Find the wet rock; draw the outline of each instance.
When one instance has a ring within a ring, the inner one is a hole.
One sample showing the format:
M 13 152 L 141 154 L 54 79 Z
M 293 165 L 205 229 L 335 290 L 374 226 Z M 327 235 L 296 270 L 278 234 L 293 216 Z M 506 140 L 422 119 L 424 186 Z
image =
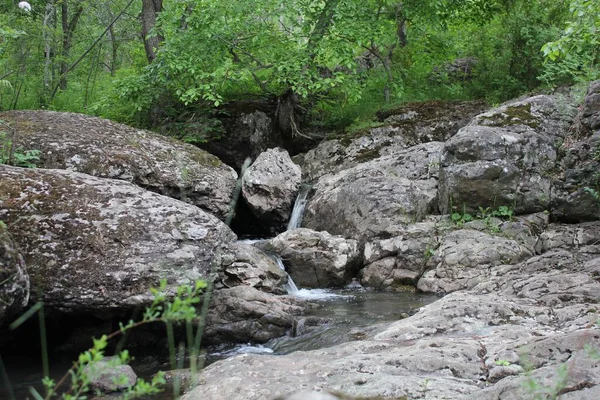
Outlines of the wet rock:
M 439 158 L 443 144 L 439 142 L 432 142 L 412 147 L 395 155 L 374 160 L 343 171 L 334 175 L 323 176 L 314 187 L 315 194 L 308 203 L 303 223 L 305 227 L 319 231 L 325 230 L 333 234 L 364 240 L 375 237 L 397 226 L 421 221 L 426 215 L 437 209 L 437 173 L 439 166 Z
M 265 248 L 278 254 L 282 257 L 287 271 L 292 277 L 297 286 L 310 288 L 341 287 L 348 283 L 353 273 L 359 266 L 361 259 L 357 241 L 339 236 L 334 236 L 326 232 L 319 232 L 304 228 L 299 228 L 281 234 L 265 243 Z
M 110 314 L 110 310 L 129 310 L 148 304 L 153 298 L 148 288 L 158 286 L 159 279 L 167 279 L 169 289 L 206 278 L 219 247 L 235 239 L 233 232 L 215 217 L 189 204 L 150 192 L 124 181 L 98 178 L 79 173 L 59 170 L 25 169 L 0 165 L 0 219 L 4 220 L 23 253 L 31 279 L 32 301 L 43 300 L 47 308 L 65 311 Z
M 125 180 L 152 191 L 193 204 L 215 215 L 223 220 L 227 214 L 237 176 L 234 170 L 224 164 L 216 157 L 196 147 L 148 131 L 137 129 L 103 119 L 77 114 L 46 111 L 11 111 L 0 114 L 0 118 L 10 123 L 15 135 L 14 146 L 30 150 L 41 150 L 40 161 L 36 163 L 38 167 L 50 169 L 66 169 L 100 177 Z
M 125 390 L 135 384 L 137 380 L 137 376 L 133 370 L 129 365 L 122 365 L 117 357 L 105 357 L 102 361 L 96 362 L 91 365 L 85 367 L 84 372 L 90 379 L 90 390 L 104 393 L 108 393 Z
M 242 194 L 246 202 L 256 217 L 274 227 L 278 227 L 280 231 L 287 224 L 301 181 L 301 168 L 291 161 L 288 152 L 277 147 L 261 153 L 254 163 L 247 169 L 243 177 Z
M 299 314 L 304 308 L 299 302 L 293 298 L 285 296 L 275 296 L 258 290 L 249 286 L 238 286 L 233 288 L 219 290 L 214 293 L 212 307 L 208 315 L 205 336 L 209 342 L 254 342 L 263 343 L 273 338 L 283 336 L 289 332 L 293 333 L 297 321 L 294 315 Z
M 26 269 L 24 260 L 16 244 L 12 238 L 7 227 L 0 216 L 0 322 L 6 317 L 14 315 L 19 312 L 27 305 L 29 298 L 30 281 Z
M 250 286 L 265 292 L 277 294 L 286 294 L 284 286 L 288 279 L 287 273 L 280 268 L 274 260 L 257 247 L 241 242 L 236 242 L 228 245 L 221 258 L 222 270 L 221 284 L 225 287 L 233 287 L 241 285 Z

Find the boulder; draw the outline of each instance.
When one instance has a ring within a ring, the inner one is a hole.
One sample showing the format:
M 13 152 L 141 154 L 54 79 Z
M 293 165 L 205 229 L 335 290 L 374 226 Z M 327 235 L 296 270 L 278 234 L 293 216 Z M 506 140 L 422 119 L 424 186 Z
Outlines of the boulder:
M 0 322 L 6 317 L 11 316 L 21 311 L 27 305 L 29 298 L 30 281 L 26 269 L 24 260 L 16 244 L 12 238 L 5 224 L 0 216 Z
M 44 301 L 46 307 L 63 311 L 100 313 L 104 315 L 113 310 L 129 310 L 147 305 L 153 298 L 148 288 L 158 285 L 160 279 L 166 279 L 170 288 L 207 278 L 210 268 L 221 245 L 233 241 L 236 237 L 230 229 L 215 217 L 192 205 L 142 189 L 125 181 L 99 178 L 71 171 L 59 170 L 25 169 L 0 165 L 0 219 L 4 220 L 24 256 L 31 279 L 31 301 Z
M 207 322 L 205 330 L 205 338 L 210 342 L 253 342 L 264 343 L 270 339 L 286 335 L 288 333 L 293 334 L 297 321 L 294 315 L 299 314 L 304 308 L 296 299 L 286 296 L 275 296 L 258 290 L 250 286 L 239 286 L 228 289 L 217 290 L 213 295 L 212 306 L 207 317 Z
M 287 224 L 301 181 L 301 168 L 293 163 L 286 150 L 275 148 L 261 153 L 251 166 L 245 172 L 242 181 L 242 196 L 256 217 L 272 226 L 278 226 L 280 231 Z
M 315 181 L 327 174 L 334 174 L 362 163 L 384 156 L 393 155 L 410 147 L 423 143 L 435 141 L 444 142 L 469 122 L 471 118 L 484 110 L 485 104 L 481 102 L 445 102 L 433 101 L 424 103 L 411 103 L 397 109 L 378 113 L 378 118 L 382 126 L 368 129 L 336 139 L 324 141 L 315 148 L 307 152 L 302 158 L 303 175 L 306 181 Z
M 263 244 L 266 249 L 280 255 L 284 262 L 287 271 L 292 277 L 297 286 L 309 288 L 341 287 L 348 283 L 354 272 L 360 265 L 361 257 L 356 240 L 346 239 L 340 236 L 334 236 L 326 232 L 319 232 L 304 228 L 300 228 L 285 232 Z
M 118 357 L 106 357 L 102 360 L 94 363 L 85 367 L 84 372 L 88 377 L 90 381 L 89 387 L 93 391 L 98 391 L 102 393 L 108 393 L 125 390 L 134 385 L 137 381 L 137 376 L 131 366 L 121 364 Z
M 221 278 L 220 282 L 223 286 L 228 288 L 242 285 L 250 286 L 265 292 L 276 294 L 285 294 L 287 293 L 284 287 L 288 279 L 288 274 L 280 268 L 273 258 L 255 246 L 241 242 L 236 242 L 228 245 L 226 249 L 222 251 L 221 262 Z
M 511 102 L 475 117 L 469 125 L 463 128 L 445 144 L 441 161 L 440 184 L 440 212 L 449 213 L 456 209 L 474 212 L 480 207 L 490 207 L 495 208 L 502 205 L 512 207 L 516 213 L 532 213 L 548 210 L 551 202 L 552 175 L 557 166 L 557 151 L 554 144 L 565 136 L 566 118 L 560 111 L 559 101 L 549 96 L 536 96 L 521 101 Z
M 51 169 L 66 169 L 100 177 L 125 180 L 149 190 L 193 204 L 224 220 L 228 211 L 237 176 L 234 170 L 221 162 L 218 158 L 196 147 L 147 131 L 134 128 L 102 119 L 79 114 L 44 111 L 11 111 L 0 113 L 0 118 L 11 125 L 15 148 L 40 151 L 40 159 L 37 163 L 37 167 Z
M 378 239 L 366 243 L 364 249 L 364 262 L 366 266 L 360 271 L 361 283 L 365 286 L 381 289 L 391 289 L 396 288 L 405 289 L 407 285 L 415 285 L 424 271 L 429 268 L 428 264 L 439 245 L 438 240 L 438 225 L 436 221 L 427 221 L 406 226 L 399 235 L 388 239 Z
M 400 225 L 418 222 L 437 208 L 437 174 L 439 167 L 439 157 L 444 144 L 440 142 L 431 142 L 412 147 L 396 154 L 373 160 L 335 174 L 323 176 L 313 188 L 315 193 L 307 205 L 302 226 L 319 231 L 325 230 L 330 233 L 360 240 L 369 240 Z

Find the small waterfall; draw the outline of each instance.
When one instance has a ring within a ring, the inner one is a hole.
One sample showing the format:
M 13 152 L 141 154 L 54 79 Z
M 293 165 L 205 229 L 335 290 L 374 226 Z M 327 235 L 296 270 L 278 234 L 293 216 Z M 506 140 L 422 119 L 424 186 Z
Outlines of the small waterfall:
M 299 190 L 288 224 L 287 231 L 299 228 L 301 223 L 305 208 L 309 192 L 312 186 L 307 184 L 302 184 Z
M 295 283 L 294 282 L 291 276 L 288 273 L 288 281 L 285 285 L 284 287 L 288 293 L 289 294 L 293 294 L 298 292 L 299 290 Z M 285 271 L 285 267 L 281 258 L 278 254 L 270 253 L 271 258 L 275 261 L 281 270 Z

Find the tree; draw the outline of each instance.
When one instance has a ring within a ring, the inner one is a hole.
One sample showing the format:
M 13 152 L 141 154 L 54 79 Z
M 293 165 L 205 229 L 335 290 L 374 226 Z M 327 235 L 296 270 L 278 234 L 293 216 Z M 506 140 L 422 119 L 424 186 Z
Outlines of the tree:
M 157 17 L 159 13 L 163 8 L 163 0 L 142 0 L 142 10 L 141 14 L 142 28 L 142 37 L 147 59 L 150 64 L 156 57 L 156 52 L 163 38 L 158 34 L 152 32 L 155 26 Z
M 600 76 L 598 65 L 600 58 L 600 2 L 592 0 L 571 0 L 569 6 L 570 16 L 567 21 L 566 26 L 561 36 L 557 40 L 546 43 L 542 48 L 542 52 L 549 62 L 545 76 L 546 80 L 558 80 L 581 76 L 585 79 L 595 79 Z

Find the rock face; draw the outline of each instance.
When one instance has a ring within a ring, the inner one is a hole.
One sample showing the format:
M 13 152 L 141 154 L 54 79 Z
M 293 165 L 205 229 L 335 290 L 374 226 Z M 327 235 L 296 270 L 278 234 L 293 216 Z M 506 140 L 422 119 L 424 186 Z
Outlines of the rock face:
M 560 159 L 560 168 L 553 186 L 551 208 L 553 216 L 558 220 L 568 222 L 578 222 L 600 219 L 600 202 L 592 193 L 598 193 L 598 182 L 600 166 L 600 80 L 591 83 L 579 113 L 569 130 L 568 135 L 558 148 Z
M 549 96 L 536 96 L 522 101 L 512 102 L 478 116 L 467 126 L 463 128 L 445 144 L 441 161 L 440 184 L 440 212 L 445 213 L 464 208 L 468 211 L 476 211 L 478 206 L 485 207 L 511 206 L 517 213 L 530 213 L 543 211 L 549 209 L 551 198 L 552 175 L 556 168 L 557 154 L 555 143 L 565 136 L 567 119 L 561 111 L 557 99 Z
M 153 298 L 148 291 L 150 286 L 157 286 L 158 280 L 165 278 L 172 287 L 207 277 L 215 251 L 223 244 L 236 239 L 232 231 L 215 217 L 191 205 L 147 191 L 124 181 L 102 179 L 74 172 L 58 170 L 24 169 L 0 165 L 0 219 L 4 220 L 24 255 L 31 278 L 33 301 L 43 300 L 47 307 L 67 311 L 83 311 L 101 312 L 138 307 L 146 304 Z
M 27 305 L 29 298 L 30 283 L 23 258 L 16 244 L 9 234 L 8 230 L 4 224 L 0 222 L 0 322 L 7 316 L 11 316 L 21 311 Z
M 397 289 L 405 290 L 409 284 L 414 286 L 425 270 L 431 267 L 434 254 L 439 245 L 438 237 L 440 228 L 439 221 L 434 220 L 409 225 L 401 231 L 395 233 L 394 237 L 383 239 L 376 239 L 365 244 L 364 251 L 364 262 L 365 266 L 360 272 L 361 283 L 365 286 L 380 289 Z
M 253 164 L 248 168 L 243 177 L 242 190 L 243 197 L 256 217 L 273 225 L 285 225 L 289 218 L 301 181 L 301 168 L 293 163 L 286 150 L 275 148 L 261 153 Z
M 234 170 L 224 164 L 216 157 L 193 146 L 147 131 L 136 129 L 106 120 L 77 114 L 45 111 L 12 111 L 0 113 L 0 119 L 9 122 L 14 134 L 14 146 L 29 150 L 41 150 L 40 160 L 37 164 L 38 168 L 65 169 L 101 177 L 125 180 L 152 191 L 191 203 L 223 219 L 228 211 L 237 176 Z
M 303 228 L 285 232 L 270 240 L 265 244 L 265 248 L 280 255 L 285 263 L 286 270 L 292 277 L 297 286 L 308 288 L 341 287 L 349 282 L 355 271 L 360 264 L 361 257 L 356 240 L 348 239 L 338 236 L 333 236 L 326 232 L 318 232 Z
M 318 231 L 325 230 L 333 234 L 364 240 L 378 236 L 383 232 L 394 230 L 396 226 L 420 221 L 437 207 L 437 173 L 439 166 L 439 158 L 443 146 L 442 142 L 430 142 L 403 150 L 396 154 L 384 157 L 364 163 L 336 174 L 323 176 L 314 187 L 315 194 L 308 203 L 303 223 L 305 227 Z
M 465 102 L 445 103 L 433 101 L 425 103 L 413 103 L 398 109 L 380 113 L 378 117 L 383 126 L 372 129 L 339 139 L 325 141 L 319 144 L 316 148 L 309 151 L 302 157 L 303 173 L 306 181 L 315 181 L 327 174 L 334 174 L 370 160 L 393 154 L 418 144 L 435 141 L 443 142 L 448 139 L 469 122 L 471 118 L 484 110 L 485 105 L 480 102 Z

